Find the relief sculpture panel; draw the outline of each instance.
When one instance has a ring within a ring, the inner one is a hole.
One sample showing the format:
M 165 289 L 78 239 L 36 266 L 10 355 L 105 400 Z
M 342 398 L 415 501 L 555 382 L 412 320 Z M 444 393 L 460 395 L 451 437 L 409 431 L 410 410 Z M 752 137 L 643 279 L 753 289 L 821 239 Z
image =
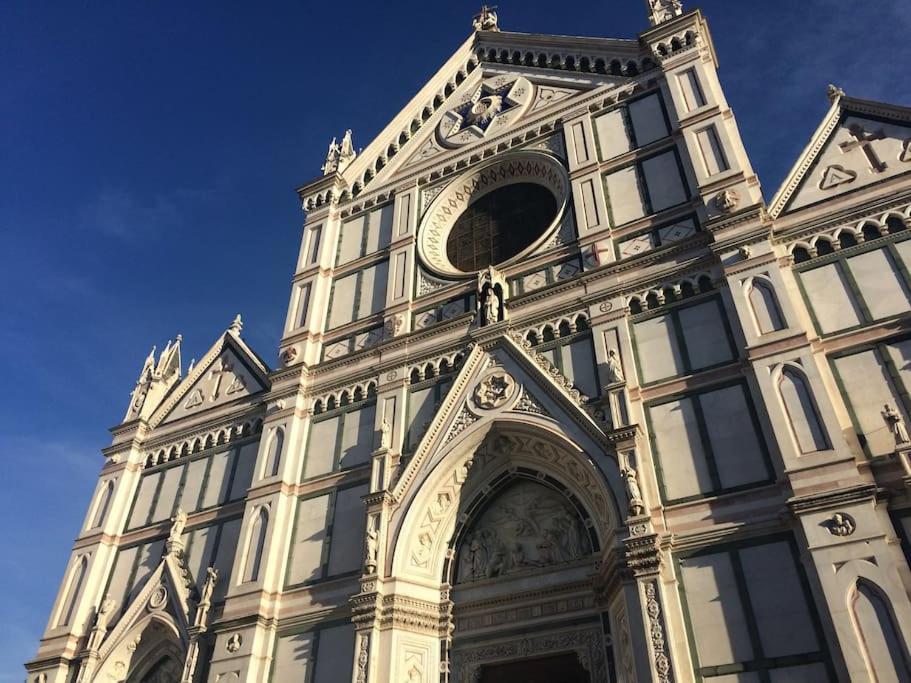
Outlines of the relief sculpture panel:
M 531 481 L 523 481 L 512 485 L 492 501 L 468 530 L 459 546 L 456 584 L 500 576 L 534 568 L 546 567 L 572 561 L 590 555 L 592 551 L 590 538 L 577 512 L 565 497 L 547 486 Z

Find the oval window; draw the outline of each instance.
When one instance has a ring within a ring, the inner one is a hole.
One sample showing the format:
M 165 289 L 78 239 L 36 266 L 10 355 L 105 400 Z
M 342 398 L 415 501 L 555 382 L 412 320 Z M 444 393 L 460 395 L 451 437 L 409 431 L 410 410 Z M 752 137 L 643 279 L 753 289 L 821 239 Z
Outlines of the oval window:
M 533 244 L 552 223 L 557 216 L 558 206 L 556 197 L 543 185 L 532 183 L 517 183 L 499 188 L 485 195 L 468 207 L 457 219 L 447 239 L 447 255 L 450 262 L 460 271 L 469 272 L 480 270 L 511 259 Z

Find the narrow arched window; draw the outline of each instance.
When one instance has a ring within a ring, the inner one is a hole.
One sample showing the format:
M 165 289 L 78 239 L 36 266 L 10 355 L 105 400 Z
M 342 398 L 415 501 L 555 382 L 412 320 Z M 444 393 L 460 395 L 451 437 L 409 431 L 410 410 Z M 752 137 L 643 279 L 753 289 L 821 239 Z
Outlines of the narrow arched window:
M 89 529 L 94 529 L 102 526 L 106 518 L 114 492 L 114 480 L 109 480 L 104 485 L 98 496 L 90 524 Z
M 243 582 L 253 582 L 259 579 L 260 571 L 266 539 L 266 535 L 268 527 L 268 512 L 266 506 L 262 506 L 255 512 L 248 537 L 247 550 L 243 576 Z
M 864 579 L 858 579 L 851 604 L 852 613 L 859 636 L 860 645 L 864 652 L 871 680 L 886 681 L 911 681 L 911 668 L 902 635 L 896 625 L 893 612 L 887 598 L 878 587 Z
M 795 440 L 801 453 L 811 453 L 827 449 L 829 445 L 813 396 L 806 379 L 801 372 L 791 367 L 787 367 L 783 370 L 779 383 L 779 392 L 785 408 Z
M 267 453 L 263 475 L 265 477 L 269 477 L 277 475 L 280 468 L 284 439 L 284 433 L 283 428 L 279 427 L 274 430 L 267 448 Z
M 784 329 L 785 325 L 775 294 L 770 284 L 762 280 L 754 280 L 751 285 L 748 297 L 758 332 L 761 335 Z
M 67 580 L 66 587 L 57 621 L 57 626 L 66 626 L 71 624 L 74 616 L 87 571 L 88 561 L 88 557 L 84 555 L 77 558 Z

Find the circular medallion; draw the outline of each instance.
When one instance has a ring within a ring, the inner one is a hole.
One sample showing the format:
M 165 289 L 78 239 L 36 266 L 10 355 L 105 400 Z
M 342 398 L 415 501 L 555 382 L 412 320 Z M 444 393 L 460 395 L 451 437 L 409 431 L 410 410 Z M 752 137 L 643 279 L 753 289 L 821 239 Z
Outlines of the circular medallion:
M 150 609 L 157 610 L 163 608 L 167 602 L 168 594 L 167 588 L 163 584 L 159 584 L 149 599 L 149 603 L 148 604 Z
M 419 227 L 418 248 L 423 263 L 436 274 L 446 277 L 468 277 L 490 265 L 503 266 L 512 264 L 532 253 L 553 236 L 558 229 L 568 204 L 569 180 L 566 171 L 558 160 L 542 151 L 525 151 L 506 155 L 495 161 L 471 170 L 445 187 L 429 206 Z
M 476 407 L 483 410 L 491 410 L 502 407 L 516 394 L 516 384 L 514 380 L 507 372 L 497 371 L 489 374 L 479 382 L 473 393 L 473 399 Z
M 529 80 L 522 77 L 495 76 L 484 80 L 457 105 L 445 113 L 437 128 L 437 134 L 440 142 L 447 147 L 459 147 L 495 135 L 498 130 L 505 130 L 508 124 L 519 118 L 527 109 L 532 100 L 534 87 Z

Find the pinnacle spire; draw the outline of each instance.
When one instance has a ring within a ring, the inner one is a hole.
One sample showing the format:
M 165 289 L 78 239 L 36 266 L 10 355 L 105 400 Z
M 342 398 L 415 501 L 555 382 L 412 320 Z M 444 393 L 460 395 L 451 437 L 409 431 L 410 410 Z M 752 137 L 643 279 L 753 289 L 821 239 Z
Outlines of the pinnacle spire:
M 483 5 L 478 14 L 473 17 L 472 24 L 475 31 L 499 31 L 498 24 L 498 16 L 496 10 L 496 6 L 491 7 Z
M 650 16 L 650 21 L 652 26 L 656 26 L 683 14 L 683 9 L 681 0 L 646 0 Z
M 833 104 L 838 100 L 846 95 L 845 91 L 841 88 L 833 84 L 829 84 L 827 88 L 827 96 L 830 102 Z
M 241 315 L 238 313 L 227 330 L 237 336 L 239 336 L 242 330 L 243 326 Z

